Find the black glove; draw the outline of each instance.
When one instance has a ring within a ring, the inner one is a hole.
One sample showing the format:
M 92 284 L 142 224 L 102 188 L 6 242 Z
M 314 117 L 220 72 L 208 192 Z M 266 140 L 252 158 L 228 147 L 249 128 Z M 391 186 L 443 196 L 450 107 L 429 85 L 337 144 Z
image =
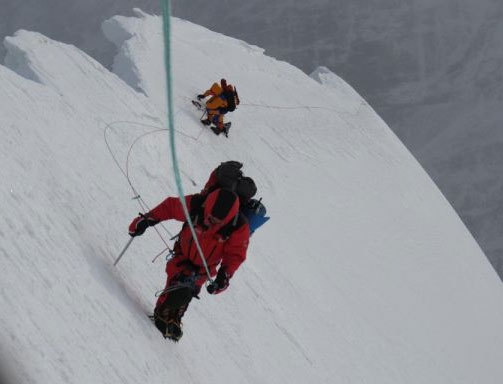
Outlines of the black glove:
M 139 216 L 134 219 L 129 226 L 129 234 L 133 237 L 142 235 L 149 226 L 153 226 L 160 222 L 150 217 L 149 218 L 149 214 L 144 214 L 140 213 Z
M 198 96 L 197 94 L 197 99 L 200 100 L 204 99 L 205 98 L 204 94 L 199 94 Z
M 218 271 L 216 279 L 212 283 L 207 286 L 207 289 L 208 293 L 213 294 L 218 294 L 222 292 L 226 289 L 228 289 L 230 276 L 226 273 L 224 269 L 220 268 L 220 270 Z

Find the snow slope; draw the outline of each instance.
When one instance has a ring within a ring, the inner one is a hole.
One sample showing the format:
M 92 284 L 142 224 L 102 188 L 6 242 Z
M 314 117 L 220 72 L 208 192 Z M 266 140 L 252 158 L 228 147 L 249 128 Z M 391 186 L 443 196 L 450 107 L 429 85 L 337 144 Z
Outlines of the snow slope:
M 287 61 L 308 72 L 316 65 L 327 65 L 358 89 L 373 106 L 420 162 L 456 210 L 503 279 L 503 242 L 500 229 L 503 224 L 503 205 L 500 145 L 503 114 L 501 109 L 503 61 L 502 27 L 503 2 L 492 0 L 452 0 L 434 1 L 416 0 L 405 2 L 378 0 L 329 1 L 325 0 L 239 1 L 228 0 L 219 2 L 172 0 L 174 14 L 231 36 L 240 38 L 266 48 L 267 54 Z M 5 16 L 0 24 L 0 38 L 21 28 L 39 31 L 52 38 L 77 46 L 109 68 L 113 60 L 113 44 L 103 38 L 99 27 L 103 19 L 116 14 L 130 14 L 133 6 L 140 6 L 146 11 L 160 12 L 160 0 L 88 0 L 84 2 L 63 0 L 2 0 L 1 9 Z M 0 44 L 0 59 L 6 51 Z
M 342 83 L 340 91 L 322 86 L 291 65 L 266 57 L 261 49 L 181 20 L 173 19 L 174 95 L 178 153 L 187 193 L 199 191 L 211 170 L 223 160 L 238 159 L 245 163 L 245 172 L 256 180 L 272 219 L 252 237 L 248 258 L 224 294 L 214 297 L 203 293 L 200 301 L 194 301 L 184 319 L 185 334 L 179 345 L 163 340 L 144 314 L 152 310 L 154 292 L 164 286 L 164 258 L 150 261 L 166 246 L 154 230 L 135 240 L 117 267 L 111 265 L 128 238 L 126 227 L 139 210 L 128 180 L 150 207 L 175 191 L 165 130 L 164 85 L 160 18 L 137 12 L 134 18 L 115 17 L 103 25 L 106 35 L 121 48 L 114 63 L 115 75 L 75 47 L 53 41 L 37 33 L 21 31 L 4 41 L 8 55 L 0 68 L 1 142 L 1 208 L 5 219 L 0 223 L 2 283 L 0 294 L 1 353 L 14 382 L 35 383 L 208 383 L 217 382 L 254 383 L 314 382 L 329 383 L 499 383 L 502 376 L 503 341 L 499 329 L 503 319 L 501 284 L 477 244 L 427 175 L 367 103 Z M 229 117 L 234 124 L 229 138 L 217 137 L 198 123 L 199 116 L 189 103 L 190 98 L 223 76 L 237 85 L 243 105 Z M 175 233 L 179 225 L 156 226 L 165 240 Z

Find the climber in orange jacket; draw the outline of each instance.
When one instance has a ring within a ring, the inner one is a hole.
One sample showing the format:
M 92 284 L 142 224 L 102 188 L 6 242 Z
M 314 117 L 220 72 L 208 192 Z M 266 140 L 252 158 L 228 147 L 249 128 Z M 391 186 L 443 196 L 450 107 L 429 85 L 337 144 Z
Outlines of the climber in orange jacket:
M 201 101 L 207 97 L 212 96 L 206 102 L 207 118 L 200 121 L 205 125 L 215 124 L 216 128 L 212 128 L 214 133 L 219 134 L 225 132 L 224 119 L 224 115 L 228 112 L 233 112 L 240 103 L 239 97 L 236 88 L 230 84 L 227 84 L 226 79 L 221 79 L 220 84 L 215 83 L 206 91 L 202 94 L 198 94 L 197 98 Z

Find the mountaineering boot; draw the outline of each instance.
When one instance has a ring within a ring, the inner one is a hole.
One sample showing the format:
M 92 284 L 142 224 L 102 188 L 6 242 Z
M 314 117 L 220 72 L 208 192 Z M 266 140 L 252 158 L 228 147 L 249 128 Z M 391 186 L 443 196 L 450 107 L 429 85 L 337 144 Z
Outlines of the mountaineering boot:
M 154 317 L 154 323 L 157 329 L 164 335 L 166 332 L 167 325 L 165 321 L 159 318 Z
M 209 126 L 211 123 L 212 122 L 208 119 L 204 119 L 200 121 L 202 122 L 201 123 L 204 125 L 205 125 Z
M 188 302 L 177 308 L 173 308 L 169 310 L 168 319 L 165 334 L 164 332 L 164 337 L 172 340 L 176 342 L 179 341 L 183 334 L 182 328 L 182 324 L 181 320 L 184 314 L 188 307 Z
M 177 319 L 170 319 L 167 324 L 165 334 L 164 332 L 164 337 L 172 340 L 176 342 L 179 341 L 183 334 L 181 321 Z
M 155 308 L 153 315 L 149 316 L 158 330 L 164 335 L 166 331 L 167 323 L 165 319 L 160 316 L 158 311 Z
M 155 311 L 153 315 L 149 316 L 158 330 L 159 330 L 165 339 L 168 338 L 176 342 L 181 338 L 183 334 L 180 313 L 180 309 L 175 310 L 168 310 L 163 312 L 164 316 L 159 315 L 159 312 Z
M 217 135 L 218 135 L 223 131 L 218 128 L 214 126 L 211 126 L 210 129 Z

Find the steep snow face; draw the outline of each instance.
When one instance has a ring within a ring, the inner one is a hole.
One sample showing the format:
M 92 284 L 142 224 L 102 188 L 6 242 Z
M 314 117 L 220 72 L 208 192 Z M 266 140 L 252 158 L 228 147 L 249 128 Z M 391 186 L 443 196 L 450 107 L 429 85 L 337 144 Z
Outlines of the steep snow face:
M 281 383 L 288 382 L 499 383 L 502 376 L 503 340 L 499 331 L 503 318 L 501 284 L 474 240 L 420 166 L 362 98 L 341 81 L 333 90 L 321 85 L 293 66 L 265 56 L 261 49 L 173 18 L 174 95 L 176 140 L 185 191 L 196 192 L 202 188 L 211 170 L 223 160 L 236 159 L 245 162 L 245 172 L 254 178 L 272 219 L 252 237 L 247 261 L 232 279 L 230 289 L 216 297 L 202 293 L 200 301 L 195 300 L 184 318 L 185 337 L 177 345 L 164 341 L 145 316 L 153 307 L 155 291 L 163 287 L 165 279 L 163 257 L 150 262 L 166 246 L 153 229 L 134 241 L 117 268 L 110 266 L 128 239 L 127 224 L 138 213 L 137 194 L 151 207 L 175 191 L 164 124 L 165 110 L 161 19 L 137 11 L 134 18 L 115 17 L 104 24 L 106 33 L 120 49 L 114 64 L 117 76 L 74 47 L 56 42 L 37 33 L 21 31 L 6 40 L 7 66 L 0 66 L 1 140 L 0 144 L 1 208 L 6 220 L 0 222 L 2 285 L 0 293 L 1 350 L 15 381 L 49 383 L 121 383 L 200 382 Z M 234 123 L 228 140 L 202 127 L 189 99 L 223 76 L 238 87 L 242 102 L 237 111 L 225 117 Z M 156 227 L 165 240 L 178 232 L 179 224 Z
M 480 244 L 496 269 L 503 277 L 503 241 L 498 230 L 503 226 L 501 187 L 503 180 L 501 169 L 493 164 L 501 164 L 500 151 L 492 149 L 493 143 L 501 142 L 500 129 L 503 113 L 501 109 L 503 61 L 502 26 L 503 2 L 490 0 L 459 0 L 398 2 L 387 0 L 328 1 L 324 0 L 303 1 L 295 0 L 276 2 L 256 0 L 246 2 L 229 0 L 217 2 L 174 0 L 173 7 L 175 14 L 222 32 L 265 47 L 269 55 L 284 59 L 308 72 L 318 64 L 330 67 L 356 87 L 378 111 L 434 179 Z M 35 30 L 62 41 L 76 45 L 108 67 L 112 66 L 114 49 L 112 44 L 102 37 L 99 26 L 103 19 L 118 13 L 129 15 L 134 4 L 147 11 L 159 11 L 159 0 L 89 0 L 81 3 L 64 0 L 3 0 L 2 13 L 9 16 L 0 23 L 0 36 L 11 34 L 19 28 Z M 458 136 L 467 140 L 460 145 L 450 145 Z M 473 176 L 476 170 L 487 176 Z M 0 45 L 0 59 L 5 53 Z
M 293 0 L 277 2 L 258 0 L 244 2 L 228 0 L 218 2 L 173 0 L 174 13 L 228 35 L 241 38 L 267 49 L 268 54 L 291 62 L 308 73 L 318 64 L 330 67 L 356 87 L 370 102 L 430 174 L 474 235 L 497 270 L 503 276 L 503 242 L 498 229 L 503 226 L 501 187 L 503 180 L 501 169 L 492 164 L 501 164 L 500 151 L 491 149 L 492 143 L 501 141 L 500 129 L 503 113 L 501 109 L 503 61 L 502 26 L 503 2 L 491 0 L 397 1 L 383 0 L 330 1 L 324 0 L 303 1 Z M 160 2 L 156 0 L 89 0 L 81 3 L 64 0 L 3 0 L 2 13 L 9 16 L 0 23 L 0 37 L 10 34 L 21 28 L 39 31 L 50 37 L 76 45 L 108 67 L 112 66 L 114 51 L 112 43 L 103 38 L 99 27 L 103 19 L 119 13 L 130 16 L 133 5 L 140 6 L 146 11 L 160 12 Z M 459 136 L 467 139 L 462 145 L 450 145 Z M 476 170 L 487 176 L 473 176 Z M 0 45 L 0 60 L 5 53 Z

